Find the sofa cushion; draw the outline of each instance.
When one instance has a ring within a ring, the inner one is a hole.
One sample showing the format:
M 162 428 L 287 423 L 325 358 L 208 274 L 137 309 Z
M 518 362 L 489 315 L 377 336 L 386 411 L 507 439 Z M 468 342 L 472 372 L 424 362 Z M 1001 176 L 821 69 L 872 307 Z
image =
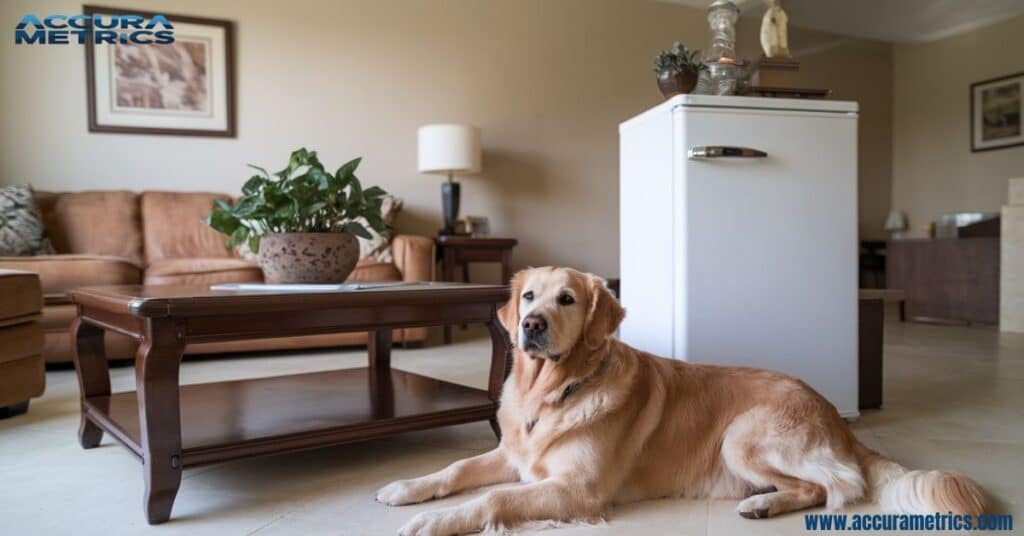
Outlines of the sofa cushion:
M 401 274 L 404 281 L 434 281 L 436 263 L 436 245 L 434 240 L 426 237 L 409 235 L 396 235 L 392 242 L 395 264 Z
M 52 329 L 44 331 L 44 343 L 42 355 L 46 363 L 69 363 L 73 362 L 69 329 L 65 327 L 64 329 Z M 104 335 L 104 352 L 108 360 L 121 360 L 133 358 L 139 345 L 137 341 L 125 335 L 111 331 L 106 331 Z
M 138 197 L 136 193 L 124 191 L 92 191 L 69 193 L 54 193 L 35 191 L 35 199 L 41 213 L 48 237 L 57 253 L 107 256 L 124 258 L 137 263 L 142 261 L 142 238 Z
M 24 186 L 0 186 L 0 255 L 11 256 L 46 254 L 54 253 L 52 246 L 46 238 L 45 230 L 30 187 Z
M 203 223 L 203 219 L 211 212 L 214 199 L 231 200 L 227 195 L 208 193 L 163 192 L 144 192 L 141 196 L 141 211 L 146 260 L 150 263 L 163 259 L 194 258 L 229 258 L 236 255 L 225 247 L 226 236 Z
M 72 303 L 66 304 L 48 305 L 44 308 L 41 316 L 39 319 L 39 323 L 44 332 L 49 331 L 58 330 L 67 331 L 77 315 L 77 306 Z
M 394 263 L 383 263 L 373 262 L 368 259 L 359 262 L 346 281 L 401 281 L 402 277 Z
M 42 295 L 39 277 L 33 273 L 21 271 L 0 269 L 0 320 L 0 325 L 7 325 L 35 319 L 42 309 Z
M 263 282 L 263 274 L 259 266 L 252 262 L 235 258 L 176 258 L 158 260 L 151 263 L 145 271 L 144 282 L 148 285 L 174 284 L 179 285 L 206 285 L 224 283 L 247 282 Z
M 62 295 L 77 287 L 99 285 L 135 284 L 141 283 L 141 269 L 133 262 L 124 258 L 94 255 L 48 255 L 29 257 L 0 257 L 0 268 L 33 272 L 39 275 L 43 293 L 49 295 Z

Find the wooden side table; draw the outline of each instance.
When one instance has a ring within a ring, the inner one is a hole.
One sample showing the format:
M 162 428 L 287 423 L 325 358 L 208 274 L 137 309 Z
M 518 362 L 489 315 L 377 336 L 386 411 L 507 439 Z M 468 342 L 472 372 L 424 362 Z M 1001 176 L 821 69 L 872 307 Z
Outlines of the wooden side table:
M 470 281 L 468 262 L 496 262 L 501 263 L 502 271 L 502 283 L 507 284 L 511 277 L 511 254 L 518 241 L 512 238 L 489 238 L 465 236 L 441 235 L 436 239 L 438 254 L 442 263 L 442 269 L 441 280 L 446 281 L 455 281 L 455 273 L 457 265 L 462 267 L 462 278 L 465 283 Z M 450 325 L 444 325 L 444 344 L 450 344 L 452 340 L 452 331 Z

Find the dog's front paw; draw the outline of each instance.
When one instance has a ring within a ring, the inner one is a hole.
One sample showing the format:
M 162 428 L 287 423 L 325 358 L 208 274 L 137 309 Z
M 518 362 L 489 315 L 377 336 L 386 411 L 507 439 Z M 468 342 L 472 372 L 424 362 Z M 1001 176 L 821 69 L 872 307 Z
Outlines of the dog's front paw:
M 412 504 L 422 502 L 434 498 L 434 490 L 424 484 L 417 479 L 411 480 L 401 480 L 390 483 L 379 490 L 376 495 L 376 501 L 389 505 L 395 506 Z
M 737 511 L 741 517 L 749 519 L 761 519 L 771 517 L 779 513 L 777 506 L 771 495 L 771 491 L 764 494 L 754 495 L 740 502 L 737 507 Z
M 422 512 L 416 515 L 399 530 L 399 536 L 447 536 L 463 533 L 453 524 L 454 518 L 447 510 L 436 510 L 434 511 Z

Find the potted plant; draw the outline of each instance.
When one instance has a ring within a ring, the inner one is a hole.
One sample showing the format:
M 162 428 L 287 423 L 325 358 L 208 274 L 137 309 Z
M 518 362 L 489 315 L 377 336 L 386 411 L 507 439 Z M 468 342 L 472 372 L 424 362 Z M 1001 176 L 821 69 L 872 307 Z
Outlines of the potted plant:
M 381 205 L 386 192 L 377 186 L 364 189 L 355 174 L 362 158 L 356 158 L 343 165 L 333 174 L 327 172 L 314 151 L 303 148 L 292 153 L 286 168 L 272 175 L 263 168 L 249 164 L 260 173 L 251 177 L 242 187 L 242 195 L 234 204 L 216 199 L 212 212 L 205 221 L 213 228 L 227 235 L 226 246 L 231 250 L 245 243 L 255 253 L 268 283 L 343 283 L 359 260 L 359 245 L 356 237 L 371 238 L 366 225 L 381 233 L 388 227 L 381 217 Z
M 681 42 L 675 42 L 670 51 L 662 50 L 656 58 L 654 70 L 657 75 L 658 86 L 666 99 L 675 95 L 688 93 L 693 90 L 696 85 L 700 71 L 705 68 L 700 59 L 700 50 L 689 51 Z

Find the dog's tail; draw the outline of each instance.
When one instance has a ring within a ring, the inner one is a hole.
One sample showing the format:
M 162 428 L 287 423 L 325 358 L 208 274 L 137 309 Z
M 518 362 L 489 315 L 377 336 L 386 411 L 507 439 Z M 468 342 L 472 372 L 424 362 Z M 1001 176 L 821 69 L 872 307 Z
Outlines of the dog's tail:
M 977 483 L 965 475 L 956 472 L 932 470 L 908 470 L 899 464 L 857 442 L 856 454 L 874 498 L 885 511 L 924 514 L 953 512 L 951 513 L 977 516 L 985 512 L 985 495 Z

